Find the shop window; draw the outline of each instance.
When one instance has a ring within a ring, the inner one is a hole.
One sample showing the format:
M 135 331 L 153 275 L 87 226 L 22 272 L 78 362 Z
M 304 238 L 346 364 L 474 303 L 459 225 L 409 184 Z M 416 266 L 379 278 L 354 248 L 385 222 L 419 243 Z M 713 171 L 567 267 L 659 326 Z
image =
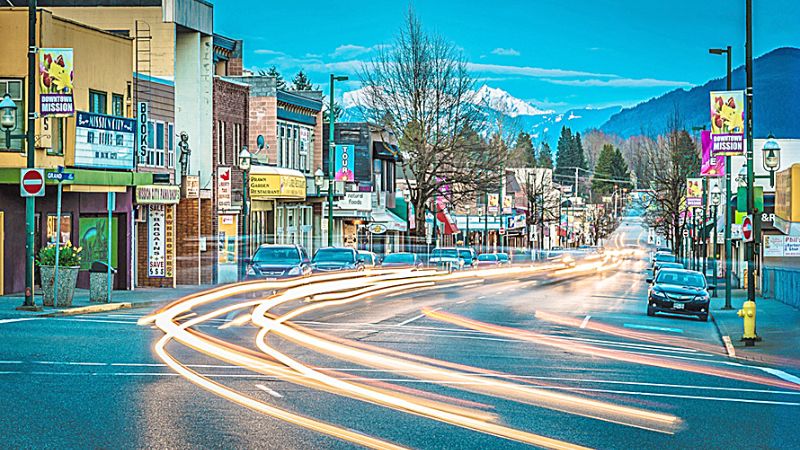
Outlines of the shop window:
M 90 90 L 89 93 L 89 108 L 91 113 L 103 114 L 107 114 L 107 94 L 106 92 Z
M 70 213 L 66 213 L 61 215 L 61 237 L 59 244 L 63 245 L 67 242 L 71 242 L 72 226 L 72 217 Z M 55 244 L 57 240 L 56 238 L 58 229 L 57 216 L 56 214 L 48 214 L 46 227 L 47 235 L 47 245 Z
M 225 165 L 226 161 L 225 155 L 226 139 L 226 123 L 222 121 L 217 121 L 217 155 L 218 165 Z
M 124 97 L 119 94 L 112 94 L 112 114 L 116 116 L 120 116 L 120 117 L 124 116 Z
M 26 124 L 26 109 L 25 102 L 23 98 L 23 81 L 16 79 L 0 79 L 0 98 L 7 93 L 15 103 L 17 107 L 16 122 L 15 128 L 12 130 L 13 134 L 25 134 Z M 11 139 L 10 150 L 16 150 L 21 151 L 24 147 L 24 139 Z M 0 135 L 0 148 L 5 148 L 5 138 Z
M 48 155 L 53 155 L 58 156 L 63 155 L 64 147 L 64 119 L 55 117 L 44 117 L 43 122 L 44 132 L 50 134 L 51 146 L 47 151 Z
M 155 138 L 156 142 L 155 149 L 156 156 L 156 160 L 155 164 L 160 167 L 165 166 L 165 143 L 164 139 L 165 125 L 163 122 L 156 122 L 156 134 Z
M 174 140 L 175 136 L 174 129 L 174 124 L 170 123 L 168 125 L 168 138 L 167 136 L 168 146 L 167 150 L 168 152 L 168 167 L 173 168 L 175 164 L 175 153 Z

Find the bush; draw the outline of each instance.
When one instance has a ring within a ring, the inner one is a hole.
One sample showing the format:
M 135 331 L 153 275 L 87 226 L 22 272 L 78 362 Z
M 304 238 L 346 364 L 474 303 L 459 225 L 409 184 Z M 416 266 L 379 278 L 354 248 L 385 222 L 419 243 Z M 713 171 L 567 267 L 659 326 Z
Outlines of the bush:
M 66 267 L 79 266 L 81 262 L 81 247 L 74 247 L 69 241 L 60 248 L 59 261 L 59 265 Z M 36 259 L 36 263 L 41 266 L 55 266 L 57 246 L 58 245 L 52 244 L 45 247 L 40 250 Z

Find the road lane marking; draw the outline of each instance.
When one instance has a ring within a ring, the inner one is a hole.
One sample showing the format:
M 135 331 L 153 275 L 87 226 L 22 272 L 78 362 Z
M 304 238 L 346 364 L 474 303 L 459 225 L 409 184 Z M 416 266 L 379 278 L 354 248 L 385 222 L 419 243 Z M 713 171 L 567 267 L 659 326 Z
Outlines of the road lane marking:
M 284 396 L 279 393 L 262 384 L 255 384 L 255 387 L 261 390 L 266 392 L 270 395 L 277 398 L 281 398 Z
M 641 329 L 648 330 L 670 332 L 675 333 L 681 333 L 685 332 L 681 329 L 668 327 L 663 327 L 644 325 L 624 323 L 622 327 L 628 328 Z
M 732 343 L 730 336 L 726 335 L 722 337 L 722 339 L 726 349 L 726 351 L 729 357 L 734 358 L 736 357 L 736 354 L 735 349 Z
M 11 323 L 24 321 L 37 320 L 42 319 L 40 318 L 16 318 L 14 319 L 4 319 L 0 320 L 0 324 Z
M 586 315 L 582 322 L 580 326 L 581 329 L 585 329 L 591 317 L 591 315 Z
M 396 325 L 397 327 L 401 327 L 426 316 L 425 314 L 418 314 L 420 315 L 411 318 Z M 432 309 L 432 311 L 440 310 L 442 308 L 434 308 L 436 309 Z
M 466 302 L 466 300 L 463 300 L 456 302 L 456 304 L 462 304 Z
M 781 370 L 767 367 L 757 367 L 758 369 L 776 376 L 784 380 L 800 385 L 800 378 L 788 373 Z

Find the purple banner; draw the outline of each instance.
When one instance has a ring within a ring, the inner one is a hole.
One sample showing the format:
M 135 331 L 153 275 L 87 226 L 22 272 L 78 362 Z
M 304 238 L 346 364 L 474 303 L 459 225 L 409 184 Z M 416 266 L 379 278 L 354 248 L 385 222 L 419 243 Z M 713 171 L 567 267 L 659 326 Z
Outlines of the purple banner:
M 701 134 L 702 158 L 701 173 L 702 176 L 715 177 L 721 177 L 725 175 L 725 160 L 724 156 L 712 155 L 713 142 L 711 132 L 710 130 L 703 130 Z

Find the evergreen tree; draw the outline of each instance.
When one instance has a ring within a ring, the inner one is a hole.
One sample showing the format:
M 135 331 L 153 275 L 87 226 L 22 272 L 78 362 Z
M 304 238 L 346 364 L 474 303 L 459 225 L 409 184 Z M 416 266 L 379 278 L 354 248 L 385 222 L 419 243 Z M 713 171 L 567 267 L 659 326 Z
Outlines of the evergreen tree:
M 338 102 L 334 102 L 333 107 L 334 116 L 334 120 L 337 121 L 341 118 L 344 112 L 343 108 L 341 106 Z M 329 123 L 329 108 L 330 110 L 329 102 L 325 102 L 324 105 L 323 118 L 324 122 Z
M 564 126 L 562 128 L 560 136 L 558 140 L 557 147 L 556 163 L 555 174 L 560 175 L 571 175 L 573 164 L 572 162 L 574 153 L 574 139 L 570 128 Z
M 621 184 L 627 185 L 627 183 L 620 183 L 624 181 L 630 181 L 630 173 L 628 166 L 619 149 L 610 144 L 605 144 L 602 149 L 596 164 L 594 177 L 592 181 L 592 192 L 595 194 L 609 194 L 613 192 L 615 185 L 622 187 Z M 620 180 L 618 181 L 608 181 L 610 180 Z
M 552 151 L 548 143 L 544 142 L 540 148 L 536 166 L 539 167 L 552 169 L 553 167 Z
M 516 139 L 515 145 L 511 152 L 508 163 L 510 167 L 516 167 L 520 168 L 529 167 L 534 167 L 536 162 L 535 154 L 530 134 L 529 134 L 521 130 Z
M 293 85 L 291 89 L 299 91 L 308 90 L 313 90 L 314 88 L 309 79 L 302 69 L 295 75 L 292 81 Z
M 287 84 L 275 66 L 273 65 L 267 70 L 266 75 L 274 77 L 276 80 L 276 87 L 279 89 L 285 89 Z
M 573 149 L 574 153 L 573 158 L 574 167 L 578 167 L 584 169 L 588 169 L 588 164 L 585 152 L 583 147 L 580 133 L 579 132 L 574 135 Z

